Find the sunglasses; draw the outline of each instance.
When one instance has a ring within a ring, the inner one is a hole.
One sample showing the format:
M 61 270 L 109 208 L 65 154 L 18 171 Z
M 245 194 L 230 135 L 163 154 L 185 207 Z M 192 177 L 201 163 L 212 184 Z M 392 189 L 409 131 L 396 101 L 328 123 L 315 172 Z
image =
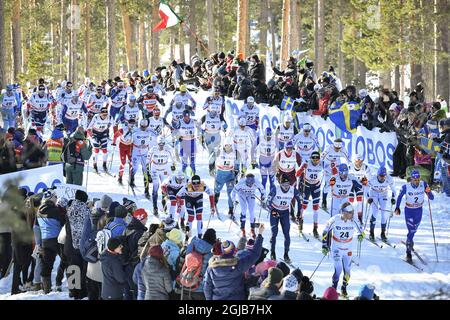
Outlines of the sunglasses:
M 320 157 L 311 157 L 312 160 L 320 160 Z

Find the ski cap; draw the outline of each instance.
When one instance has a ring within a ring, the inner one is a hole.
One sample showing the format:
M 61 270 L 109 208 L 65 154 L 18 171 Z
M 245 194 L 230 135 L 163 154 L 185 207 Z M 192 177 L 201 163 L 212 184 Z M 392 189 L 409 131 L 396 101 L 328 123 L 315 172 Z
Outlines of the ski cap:
M 196 175 L 194 175 L 193 177 L 192 175 L 191 182 L 194 185 L 199 185 L 201 183 L 201 179 L 200 176 Z
M 411 178 L 414 179 L 420 179 L 420 172 L 417 170 L 412 170 L 411 173 Z
M 247 99 L 247 104 L 254 104 L 255 101 L 253 97 L 251 96 L 250 95 Z
M 179 91 L 182 92 L 186 92 L 187 90 L 186 85 L 182 84 L 181 86 L 180 84 Z
M 349 173 L 348 172 L 348 168 L 347 164 L 343 163 L 339 165 L 338 170 L 339 174 Z
M 150 122 L 146 119 L 141 119 L 139 124 L 140 124 L 141 127 L 148 127 L 149 123 Z
M 354 209 L 352 204 L 350 202 L 346 202 L 342 205 L 341 209 L 342 213 L 354 213 Z
M 165 145 L 165 140 L 163 136 L 158 136 L 157 140 L 157 144 L 160 145 Z
M 186 116 L 190 116 L 190 111 L 188 110 L 184 110 L 183 113 L 184 118 Z
M 136 210 L 132 213 L 133 217 L 140 221 L 141 221 L 145 220 L 148 216 L 148 215 L 145 209 L 141 208 L 140 208 Z
M 153 93 L 154 91 L 154 90 L 153 86 L 149 85 L 146 87 L 147 94 L 148 93 Z
M 312 160 L 316 159 L 320 159 L 320 153 L 317 151 L 315 151 L 311 153 L 311 158 Z
M 386 176 L 387 174 L 386 168 L 383 166 L 379 168 L 377 172 L 377 175 L 380 176 Z
M 339 139 L 334 140 L 333 145 L 336 148 L 341 148 L 343 147 L 343 143 L 342 139 L 337 138 Z
M 303 131 L 311 131 L 312 127 L 309 123 L 305 123 L 303 126 Z
M 273 132 L 271 128 L 269 127 L 268 126 L 265 130 L 265 136 L 272 136 Z
M 293 120 L 291 115 L 289 114 L 287 114 L 284 118 L 284 122 L 292 122 L 292 120 Z
M 284 174 L 281 176 L 280 183 L 282 184 L 289 183 L 290 186 L 290 180 L 288 176 L 289 175 Z
M 360 153 L 356 153 L 355 155 L 354 153 L 353 160 L 356 161 L 363 161 L 364 159 L 363 155 Z
M 253 185 L 255 182 L 255 178 L 254 174 L 250 173 L 246 175 L 246 184 L 249 185 Z
M 159 80 L 158 79 L 156 75 L 153 75 L 151 78 L 151 82 L 155 82 Z
M 238 122 L 239 126 L 246 126 L 247 122 L 244 116 L 240 116 L 242 117 L 239 117 Z
M 163 220 L 164 230 L 166 233 L 169 232 L 176 227 L 177 222 L 172 218 L 172 217 L 168 216 Z
M 287 143 L 286 141 L 285 148 L 286 149 L 290 148 L 293 149 L 293 142 L 292 141 L 288 141 Z

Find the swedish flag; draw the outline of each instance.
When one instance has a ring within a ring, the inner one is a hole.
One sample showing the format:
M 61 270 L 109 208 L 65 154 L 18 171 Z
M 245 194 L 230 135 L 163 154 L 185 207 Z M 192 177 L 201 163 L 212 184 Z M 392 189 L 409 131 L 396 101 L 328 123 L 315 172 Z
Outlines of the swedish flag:
M 342 130 L 353 134 L 356 133 L 357 124 L 362 112 L 361 105 L 356 102 L 351 102 L 335 101 L 330 107 L 328 112 L 330 119 L 338 128 Z
M 291 110 L 294 104 L 295 99 L 293 99 L 287 96 L 285 96 L 282 101 L 281 105 L 280 106 L 280 110 L 284 111 L 285 110 Z
M 428 154 L 434 155 L 441 152 L 441 148 L 440 144 L 431 139 L 424 137 L 420 137 L 420 148 L 426 152 Z

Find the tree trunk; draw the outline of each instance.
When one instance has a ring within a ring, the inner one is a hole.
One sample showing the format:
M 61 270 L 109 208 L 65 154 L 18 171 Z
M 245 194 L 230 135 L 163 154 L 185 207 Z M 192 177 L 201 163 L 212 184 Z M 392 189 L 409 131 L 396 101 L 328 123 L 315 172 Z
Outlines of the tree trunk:
M 115 23 L 115 5 L 114 0 L 106 0 L 106 20 L 107 42 L 107 56 L 108 74 L 108 78 L 113 79 L 116 73 L 116 56 L 115 58 L 116 50 L 116 46 Z
M 446 14 L 442 18 L 438 20 L 437 29 L 438 36 L 437 41 L 437 50 L 438 56 L 436 68 L 436 82 L 437 84 L 436 89 L 436 93 L 442 96 L 445 101 L 449 102 L 450 97 L 449 86 L 450 88 L 449 73 L 449 27 L 450 20 L 449 17 L 450 5 L 448 0 L 437 0 L 437 13 Z
M 347 80 L 345 74 L 345 67 L 344 54 L 342 50 L 342 46 L 344 29 L 343 23 L 340 19 L 338 24 L 339 32 L 338 53 L 338 76 L 340 77 L 342 85 L 344 86 L 347 82 Z M 339 0 L 339 6 L 340 10 L 338 11 L 342 12 L 341 9 L 342 11 L 343 0 Z
M 21 1 L 17 0 L 13 2 L 12 16 L 11 33 L 12 42 L 13 58 L 13 78 L 14 82 L 18 82 L 18 75 L 22 70 L 22 64 L 21 29 L 20 22 L 21 16 L 20 18 L 21 9 L 20 11 Z
M 400 94 L 400 83 L 401 81 L 400 66 L 397 65 L 395 68 L 394 77 L 395 75 L 395 80 L 394 88 L 397 93 Z
M 208 48 L 211 54 L 212 53 L 216 52 L 216 44 L 214 22 L 214 1 L 212 0 L 206 0 L 206 6 L 207 24 L 208 44 Z
M 84 41 L 85 61 L 85 77 L 90 77 L 90 70 L 91 50 L 90 35 L 89 33 L 91 26 L 89 1 L 86 1 L 84 9 L 85 19 Z
M 364 62 L 359 60 L 358 61 L 358 79 L 357 77 L 358 83 L 359 85 L 364 88 L 366 87 L 366 78 L 367 68 Z
M 190 0 L 188 9 L 189 15 L 189 27 L 191 31 L 195 33 L 196 31 L 196 7 L 195 5 L 196 1 Z M 197 40 L 195 36 L 193 36 L 189 31 L 189 64 L 192 57 L 193 56 L 194 56 L 197 51 Z M 188 26 L 186 26 L 186 29 L 188 29 Z
M 318 19 L 319 21 L 318 14 L 318 0 L 315 0 L 314 3 L 314 58 L 316 66 L 316 69 L 317 73 L 322 72 L 317 67 L 319 51 L 319 47 L 318 42 L 319 38 L 318 33 L 319 35 Z
M 184 29 L 182 24 L 179 24 L 178 29 L 178 35 L 179 53 L 180 61 L 182 62 L 186 62 L 185 56 L 184 43 L 185 34 L 184 33 Z
M 70 40 L 69 63 L 69 79 L 75 83 L 77 80 L 77 70 L 76 66 L 77 54 L 77 30 L 79 27 L 79 13 L 77 4 L 77 0 L 71 0 L 70 13 Z
M 280 59 L 279 63 L 281 68 L 283 69 L 286 67 L 288 58 L 289 56 L 289 31 L 290 9 L 290 1 L 288 0 L 283 0 L 282 15 L 282 23 L 281 38 Z
M 61 0 L 61 13 L 60 34 L 60 40 L 59 44 L 60 58 L 60 69 L 59 71 L 60 75 L 67 79 L 66 69 L 65 67 L 64 58 L 66 55 L 65 49 L 65 45 L 67 41 L 67 37 L 66 5 L 67 4 L 66 0 Z
M 384 88 L 391 89 L 391 71 L 389 70 L 384 70 L 380 72 L 379 76 L 380 86 L 381 84 Z
M 268 12 L 268 8 L 267 4 L 268 0 L 261 0 L 260 8 L 259 25 L 259 44 L 258 48 L 259 50 L 259 54 L 262 55 L 266 56 L 267 48 L 267 34 Z
M 236 54 L 243 53 L 245 58 L 247 55 L 246 48 L 248 47 L 247 42 L 248 20 L 248 0 L 238 0 L 238 11 L 237 16 L 238 14 L 237 27 L 237 43 Z
M 316 71 L 319 73 L 323 72 L 325 69 L 324 55 L 325 45 L 324 41 L 325 31 L 325 0 L 318 0 L 318 16 L 317 14 L 318 20 L 317 24 L 318 30 L 318 35 L 317 33 L 318 38 L 317 43 L 318 47 L 317 50 L 317 67 Z
M 139 69 L 142 70 L 147 68 L 148 66 L 147 54 L 146 49 L 146 44 L 145 23 L 145 15 L 143 14 L 142 13 L 139 19 Z
M 6 69 L 5 58 L 5 32 L 4 28 L 5 20 L 5 13 L 4 0 L 0 0 L 0 90 L 3 89 L 6 84 L 6 74 L 5 67 Z
M 275 63 L 277 60 L 276 42 L 275 33 L 275 25 L 274 16 L 272 10 L 272 5 L 271 0 L 268 0 L 268 9 L 269 7 L 268 13 L 269 11 L 270 25 L 271 43 L 272 59 L 271 61 Z
M 173 28 L 171 28 L 169 32 L 170 32 L 170 59 L 172 62 L 175 58 L 175 32 Z
M 129 71 L 135 68 L 135 62 L 132 47 L 132 29 L 130 20 L 130 16 L 128 15 L 126 6 L 123 0 L 119 1 L 120 11 L 121 11 L 123 31 L 125 40 L 126 55 L 127 59 L 127 71 Z
M 159 33 L 161 32 L 157 31 L 159 32 L 151 32 L 151 70 L 154 70 L 159 64 Z M 153 0 L 152 5 L 153 3 L 152 10 L 152 27 L 154 26 L 159 19 L 159 1 L 155 0 Z
M 292 54 L 292 51 L 296 50 L 300 50 L 299 35 L 300 26 L 299 23 L 299 1 L 295 0 L 291 1 L 290 15 L 289 30 L 289 54 Z

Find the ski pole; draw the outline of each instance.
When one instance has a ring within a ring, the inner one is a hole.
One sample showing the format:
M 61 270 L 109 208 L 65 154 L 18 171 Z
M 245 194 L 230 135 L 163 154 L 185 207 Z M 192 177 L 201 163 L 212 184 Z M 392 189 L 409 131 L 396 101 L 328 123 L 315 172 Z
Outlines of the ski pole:
M 109 170 L 111 171 L 113 161 L 116 145 L 115 143 L 113 146 L 113 148 L 112 153 L 109 166 Z
M 388 235 L 390 224 L 391 219 L 393 215 L 392 213 L 392 209 L 393 205 L 391 203 L 391 208 L 390 213 L 391 213 L 388 220 L 387 226 L 386 235 Z
M 323 261 L 324 259 L 327 255 L 323 255 L 323 256 L 321 260 L 315 269 L 312 274 L 309 278 L 311 280 L 313 277 L 315 273 Z
M 437 258 L 437 262 L 439 262 L 438 258 L 437 247 L 435 236 L 433 220 L 432 219 L 432 215 L 430 199 L 427 194 L 429 208 L 430 218 L 432 229 L 433 234 L 433 238 L 435 250 L 436 258 Z
M 229 227 L 228 232 L 231 230 L 231 226 L 233 222 L 233 219 L 235 219 L 234 214 L 235 214 L 236 206 L 237 208 L 236 204 L 233 208 L 233 214 L 231 218 L 230 219 L 230 223 Z
M 89 160 L 87 160 L 86 162 L 85 160 L 86 174 L 86 190 L 87 192 L 88 181 L 89 165 Z
M 369 214 L 368 213 L 369 205 L 366 206 L 366 211 L 365 215 L 366 215 L 364 227 L 363 231 L 367 230 L 366 229 L 368 218 Z

